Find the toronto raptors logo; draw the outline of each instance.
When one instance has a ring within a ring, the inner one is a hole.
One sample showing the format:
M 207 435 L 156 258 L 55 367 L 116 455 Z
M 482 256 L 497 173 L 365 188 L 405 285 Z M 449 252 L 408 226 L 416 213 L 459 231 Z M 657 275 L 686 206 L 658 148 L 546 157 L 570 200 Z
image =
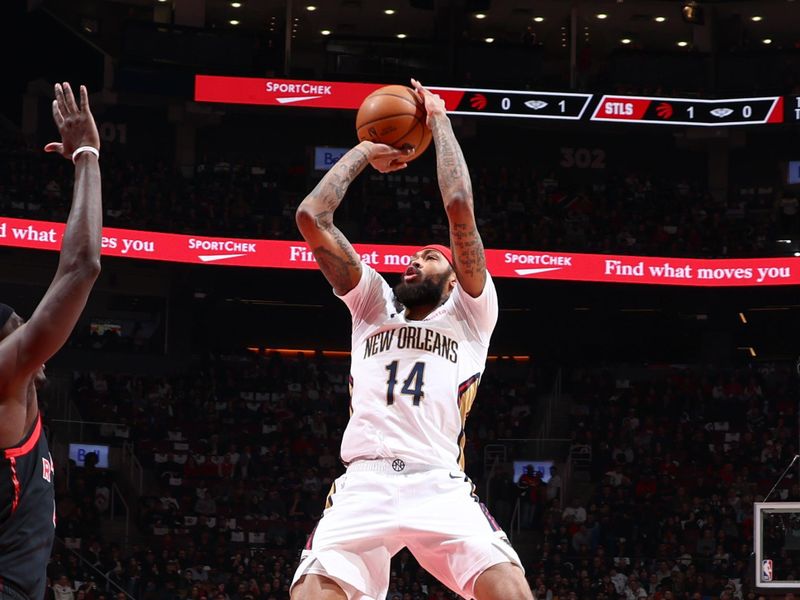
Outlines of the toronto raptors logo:
M 53 468 L 52 457 L 48 458 L 42 457 L 42 476 L 45 481 L 51 482 L 52 478 Z
M 396 472 L 400 472 L 404 470 L 405 466 L 405 464 L 403 460 L 399 459 L 395 459 L 392 464 L 392 467 Z

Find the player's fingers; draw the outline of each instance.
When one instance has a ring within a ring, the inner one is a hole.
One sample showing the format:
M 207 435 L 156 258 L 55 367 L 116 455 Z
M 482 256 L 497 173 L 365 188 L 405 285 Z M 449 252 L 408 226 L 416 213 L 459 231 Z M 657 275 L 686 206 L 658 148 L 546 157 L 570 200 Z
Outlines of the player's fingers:
M 390 170 L 393 171 L 401 169 L 407 167 L 408 163 L 404 161 L 392 161 L 389 165 Z
M 54 142 L 50 142 L 44 147 L 44 151 L 50 153 L 54 153 L 63 154 L 63 144 Z
M 64 122 L 64 118 L 60 110 L 59 105 L 57 100 L 53 100 L 52 105 L 52 111 L 54 120 L 58 128 L 60 128 Z
M 63 85 L 64 93 L 64 97 L 67 108 L 70 113 L 74 113 L 78 112 L 78 107 L 76 103 L 74 95 L 68 82 L 64 82 Z
M 65 102 L 63 89 L 61 85 L 57 83 L 54 85 L 55 97 L 55 101 L 59 110 L 62 115 L 66 110 L 66 106 Z
M 90 112 L 88 93 L 85 85 L 81 85 L 79 89 L 80 91 L 80 110 L 83 112 Z

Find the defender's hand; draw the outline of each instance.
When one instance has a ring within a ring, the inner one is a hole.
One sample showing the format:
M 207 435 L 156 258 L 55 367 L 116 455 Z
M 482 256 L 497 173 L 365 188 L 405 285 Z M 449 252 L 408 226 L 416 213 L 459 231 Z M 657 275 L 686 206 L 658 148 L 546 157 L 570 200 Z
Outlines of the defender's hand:
M 100 140 L 97 128 L 89 106 L 88 94 L 85 86 L 80 85 L 80 107 L 76 102 L 69 83 L 55 84 L 55 99 L 52 104 L 53 117 L 62 139 L 61 143 L 53 142 L 47 144 L 44 149 L 47 152 L 57 153 L 72 161 L 72 153 L 78 148 L 84 146 L 90 146 L 100 150 Z

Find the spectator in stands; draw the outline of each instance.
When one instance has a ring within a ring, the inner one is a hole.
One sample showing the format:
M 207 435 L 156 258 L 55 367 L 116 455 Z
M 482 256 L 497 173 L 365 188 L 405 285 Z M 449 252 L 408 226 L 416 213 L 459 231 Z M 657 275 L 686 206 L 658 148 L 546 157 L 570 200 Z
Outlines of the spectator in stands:
M 53 587 L 53 592 L 56 600 L 75 600 L 75 590 L 72 581 L 65 575 L 61 575 L 56 583 Z

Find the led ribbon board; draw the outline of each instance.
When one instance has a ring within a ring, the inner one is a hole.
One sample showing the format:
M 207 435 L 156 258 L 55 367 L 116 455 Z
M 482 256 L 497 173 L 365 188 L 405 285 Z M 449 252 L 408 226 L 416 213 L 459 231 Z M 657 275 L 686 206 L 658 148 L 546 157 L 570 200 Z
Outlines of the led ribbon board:
M 792 285 L 800 285 L 800 258 L 789 257 L 752 259 L 694 259 L 570 253 L 520 250 L 486 249 L 487 267 L 494 277 L 549 280 L 714 287 Z M 263 268 L 316 269 L 316 262 L 307 245 L 299 241 L 243 239 L 201 236 L 111 228 L 103 228 L 102 255 L 107 256 L 184 263 Z M 60 223 L 0 217 L 0 246 L 56 251 L 60 250 L 65 224 Z M 402 273 L 418 246 L 371 244 L 353 244 L 363 261 L 382 273 Z

